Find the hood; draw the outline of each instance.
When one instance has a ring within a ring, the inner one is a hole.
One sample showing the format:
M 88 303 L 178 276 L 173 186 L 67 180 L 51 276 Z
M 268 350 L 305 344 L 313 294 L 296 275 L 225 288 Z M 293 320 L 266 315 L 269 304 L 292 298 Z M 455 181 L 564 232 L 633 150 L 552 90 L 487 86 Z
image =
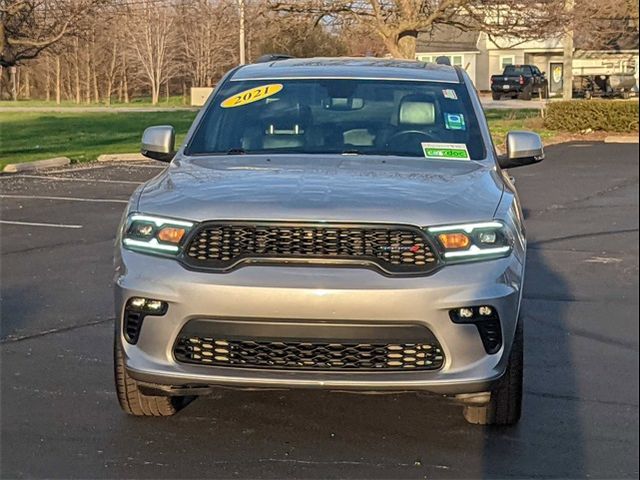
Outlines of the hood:
M 502 195 L 503 185 L 494 166 L 472 161 L 437 161 L 409 158 L 362 156 L 347 157 L 338 155 L 302 157 L 298 155 L 264 156 L 243 155 L 178 158 L 161 174 L 147 183 L 140 195 L 137 209 L 141 212 L 197 221 L 212 220 L 324 221 L 331 222 L 380 222 L 410 224 L 420 226 L 488 220 L 492 218 Z

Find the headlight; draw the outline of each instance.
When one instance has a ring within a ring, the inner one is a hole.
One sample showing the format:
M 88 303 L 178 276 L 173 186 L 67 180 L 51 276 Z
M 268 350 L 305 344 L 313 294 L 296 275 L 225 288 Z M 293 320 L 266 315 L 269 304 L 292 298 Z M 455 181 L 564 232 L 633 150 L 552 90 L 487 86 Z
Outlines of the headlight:
M 122 240 L 124 247 L 133 250 L 166 254 L 175 255 L 179 253 L 183 241 L 194 224 L 191 222 L 161 217 L 145 215 L 137 213 L 133 213 L 128 217 Z
M 501 258 L 508 256 L 512 250 L 512 238 L 505 224 L 499 221 L 432 227 L 427 229 L 440 249 L 442 257 L 447 261 L 454 262 Z

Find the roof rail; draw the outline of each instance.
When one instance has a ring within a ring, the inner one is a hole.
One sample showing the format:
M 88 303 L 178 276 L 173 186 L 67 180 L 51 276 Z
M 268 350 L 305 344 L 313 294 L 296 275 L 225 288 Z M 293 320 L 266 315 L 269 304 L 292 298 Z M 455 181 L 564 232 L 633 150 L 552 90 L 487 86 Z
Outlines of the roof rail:
M 296 57 L 284 54 L 265 54 L 256 59 L 254 63 L 265 63 L 282 60 L 291 59 Z

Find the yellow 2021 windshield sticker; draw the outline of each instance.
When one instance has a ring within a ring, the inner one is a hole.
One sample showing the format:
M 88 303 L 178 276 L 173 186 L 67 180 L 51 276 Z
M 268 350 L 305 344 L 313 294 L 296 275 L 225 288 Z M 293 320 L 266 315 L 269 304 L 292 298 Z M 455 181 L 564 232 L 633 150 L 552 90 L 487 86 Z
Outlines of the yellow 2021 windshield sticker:
M 281 91 L 283 88 L 283 84 L 268 84 L 242 91 L 224 100 L 221 104 L 221 108 L 232 108 L 246 105 L 269 97 Z

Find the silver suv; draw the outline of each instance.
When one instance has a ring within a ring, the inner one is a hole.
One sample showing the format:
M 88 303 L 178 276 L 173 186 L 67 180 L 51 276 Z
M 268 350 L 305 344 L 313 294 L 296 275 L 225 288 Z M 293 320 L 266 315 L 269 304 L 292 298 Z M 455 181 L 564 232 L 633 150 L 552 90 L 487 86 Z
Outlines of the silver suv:
M 214 388 L 318 388 L 340 391 L 415 391 L 447 396 L 463 405 L 466 420 L 478 424 L 513 424 L 522 412 L 523 334 L 519 318 L 526 249 L 522 215 L 517 195 L 504 169 L 539 162 L 544 156 L 540 137 L 530 132 L 510 132 L 504 156 L 496 154 L 476 91 L 464 70 L 442 65 L 379 59 L 317 59 L 267 61 L 239 67 L 227 73 L 195 120 L 182 146 L 174 152 L 175 134 L 171 126 L 151 127 L 143 134 L 142 151 L 147 157 L 170 163 L 165 171 L 137 189 L 131 198 L 117 236 L 115 288 L 116 303 L 115 370 L 120 405 L 129 415 L 171 416 L 195 396 L 210 394 Z

